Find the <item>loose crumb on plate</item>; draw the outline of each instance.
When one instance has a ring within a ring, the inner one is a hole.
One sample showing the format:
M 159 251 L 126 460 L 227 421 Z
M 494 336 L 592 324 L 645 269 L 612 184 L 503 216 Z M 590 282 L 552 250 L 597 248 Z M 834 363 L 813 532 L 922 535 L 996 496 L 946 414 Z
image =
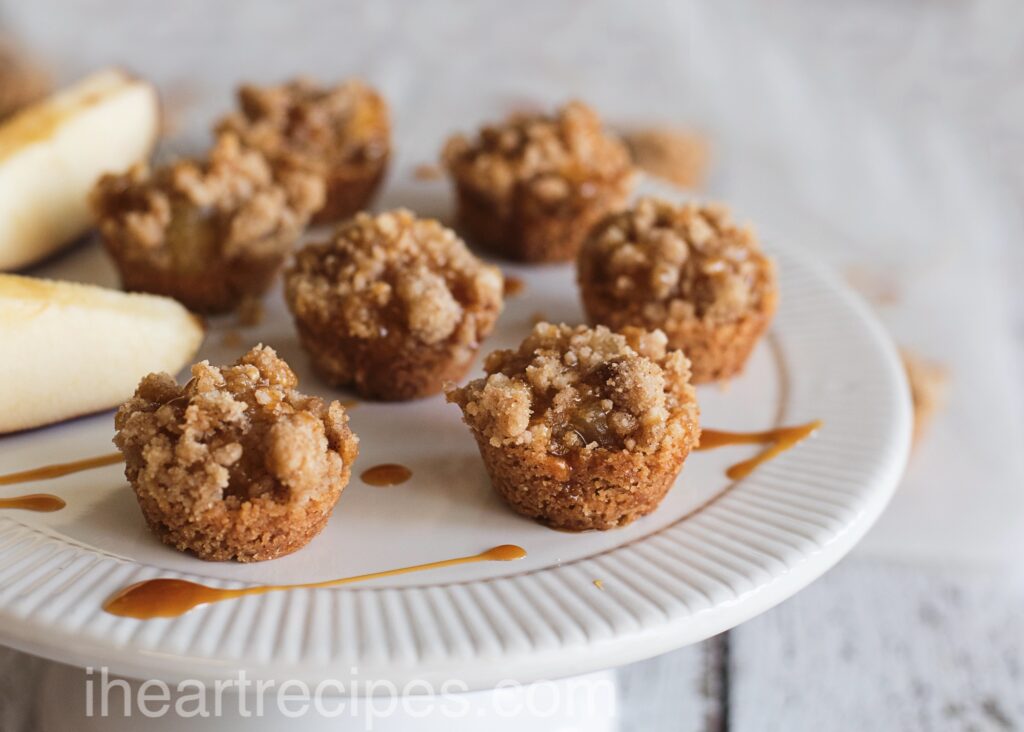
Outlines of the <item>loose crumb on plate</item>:
M 246 297 L 239 305 L 236 312 L 238 325 L 242 327 L 252 327 L 261 324 L 264 318 L 264 307 L 262 302 L 259 298 L 253 297 Z
M 235 329 L 231 329 L 224 332 L 222 339 L 222 345 L 229 348 L 236 348 L 241 345 L 243 341 L 241 333 Z
M 431 181 L 440 179 L 443 175 L 443 170 L 438 164 L 419 164 L 414 170 L 414 178 L 419 181 Z

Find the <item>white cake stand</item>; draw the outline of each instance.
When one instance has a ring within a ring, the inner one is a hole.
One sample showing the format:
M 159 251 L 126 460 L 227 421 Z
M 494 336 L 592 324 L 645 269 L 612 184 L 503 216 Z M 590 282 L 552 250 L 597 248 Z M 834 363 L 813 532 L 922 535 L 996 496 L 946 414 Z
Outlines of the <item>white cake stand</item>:
M 317 684 L 331 678 L 345 688 L 331 697 L 349 698 L 355 682 L 388 682 L 401 693 L 434 697 L 447 681 L 468 692 L 492 689 L 501 682 L 564 679 L 647 658 L 727 630 L 795 593 L 835 563 L 859 540 L 885 506 L 903 470 L 909 449 L 911 422 L 907 385 L 894 347 L 865 307 L 841 283 L 770 237 L 766 246 L 778 259 L 782 297 L 773 330 L 753 355 L 746 374 L 725 388 L 701 387 L 702 421 L 708 427 L 745 431 L 821 419 L 824 425 L 815 436 L 734 484 L 724 478 L 724 467 L 752 454 L 754 448 L 728 448 L 691 455 L 677 484 L 656 513 L 618 531 L 573 534 L 551 531 L 513 514 L 495 497 L 458 410 L 437 397 L 409 404 L 361 404 L 352 411 L 352 426 L 362 439 L 358 467 L 327 529 L 309 547 L 291 557 L 252 566 L 204 563 L 164 547 L 149 534 L 117 466 L 67 476 L 44 486 L 68 500 L 68 509 L 52 514 L 0 512 L 0 643 L 79 668 L 108 668 L 113 675 L 175 682 L 248 678 Z M 220 586 L 323 580 L 469 554 L 503 543 L 520 544 L 530 555 L 519 562 L 468 565 L 339 588 L 270 594 L 200 608 L 180 618 L 142 621 L 113 617 L 100 609 L 105 598 L 127 584 L 156 576 L 183 577 Z M 511 346 L 525 335 L 535 314 L 555 321 L 582 322 L 571 267 L 504 268 L 525 280 L 525 292 L 511 301 L 486 349 Z M 0 473 L 108 452 L 113 430 L 109 413 L 2 439 Z M 201 355 L 216 363 L 230 361 L 257 341 L 272 345 L 295 366 L 304 390 L 339 398 L 312 375 L 279 297 L 273 295 L 263 324 L 242 331 L 242 346 L 223 339 L 232 322 L 215 322 Z M 81 719 L 85 672 L 56 667 L 48 673 L 43 716 L 50 729 L 119 729 L 112 718 L 93 728 Z M 114 283 L 99 248 L 90 245 L 51 266 L 53 276 Z M 360 483 L 359 470 L 388 461 L 412 467 L 414 478 L 400 487 L 376 488 Z M 414 184 L 391 199 L 429 214 L 446 210 L 443 186 Z M 202 728 L 198 719 L 141 720 L 136 713 L 124 729 Z M 494 695 L 465 696 L 474 714 L 493 705 Z M 607 674 L 584 680 L 610 699 Z M 572 729 L 584 716 L 552 720 L 553 728 Z M 498 719 L 481 712 L 477 720 L 499 731 Z M 8 486 L 0 497 L 23 492 L 24 486 Z M 529 688 L 499 693 L 511 698 L 529 693 Z M 324 724 L 311 716 L 288 724 Z M 601 729 L 592 719 L 582 729 Z M 597 715 L 610 720 L 611 706 Z

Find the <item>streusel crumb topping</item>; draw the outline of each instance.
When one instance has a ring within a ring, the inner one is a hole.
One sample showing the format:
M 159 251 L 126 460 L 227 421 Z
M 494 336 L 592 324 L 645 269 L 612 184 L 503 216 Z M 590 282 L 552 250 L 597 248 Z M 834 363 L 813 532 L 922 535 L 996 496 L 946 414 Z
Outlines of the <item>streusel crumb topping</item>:
M 330 241 L 302 248 L 286 278 L 287 297 L 298 319 L 331 326 L 336 333 L 363 339 L 385 338 L 392 329 L 402 329 L 426 345 L 439 343 L 454 335 L 470 313 L 501 310 L 503 279 L 499 269 L 476 259 L 454 232 L 432 219 L 420 219 L 408 210 L 400 209 L 374 216 L 362 212 L 339 227 Z M 475 339 L 475 327 L 465 336 Z
M 541 200 L 556 203 L 570 196 L 587 192 L 577 190 L 580 186 L 622 178 L 632 171 L 630 157 L 624 145 L 604 129 L 596 112 L 579 101 L 566 104 L 553 116 L 530 114 L 515 115 L 502 124 L 484 126 L 475 140 L 457 134 L 446 143 L 443 156 L 446 167 L 463 182 L 496 199 L 502 199 L 510 195 L 514 186 L 523 182 Z
M 671 322 L 696 318 L 711 322 L 731 322 L 757 307 L 773 277 L 772 261 L 763 255 L 752 229 L 736 226 L 724 206 L 690 204 L 678 205 L 652 198 L 642 198 L 633 209 L 611 215 L 592 232 L 580 255 L 580 277 L 599 287 L 605 296 L 627 308 L 640 308 L 649 322 Z
M 594 328 L 538 323 L 517 350 L 497 350 L 485 360 L 487 376 L 448 392 L 448 400 L 461 405 L 466 422 L 494 446 L 527 444 L 559 456 L 602 448 L 653 453 L 668 435 L 696 424 L 698 410 L 689 378 L 689 363 L 681 351 L 666 351 L 667 337 L 661 332 L 629 328 L 619 335 L 602 326 Z
M 275 176 L 266 160 L 260 153 L 242 146 L 235 135 L 221 135 L 206 161 L 182 160 L 151 173 L 145 165 L 136 165 L 126 174 L 103 176 L 91 197 L 105 239 L 122 249 L 138 249 L 149 257 L 158 257 L 162 248 L 166 260 L 181 268 L 193 266 L 201 270 L 207 257 L 217 254 L 229 259 L 262 240 L 282 232 L 299 230 L 323 201 L 324 187 L 319 178 L 297 171 L 285 171 Z
M 150 374 L 141 383 L 134 397 L 120 408 L 115 419 L 117 445 L 126 455 L 128 471 L 137 491 L 152 493 L 161 505 L 199 516 L 223 501 L 230 509 L 258 499 L 297 508 L 342 481 L 345 469 L 355 458 L 358 439 L 348 430 L 346 413 L 338 401 L 327 404 L 322 399 L 298 393 L 296 375 L 271 348 L 257 346 L 232 366 L 218 368 L 204 361 L 193 366 L 191 381 L 180 387 L 169 374 Z
M 384 101 L 374 90 L 357 80 L 349 80 L 332 87 L 321 87 L 310 80 L 300 78 L 281 85 L 265 87 L 245 85 L 238 90 L 238 97 L 241 111 L 227 116 L 218 123 L 218 130 L 229 131 L 239 135 L 245 143 L 258 149 L 273 160 L 291 161 L 302 167 L 321 169 L 341 164 L 358 164 L 378 160 L 388 153 L 389 117 Z

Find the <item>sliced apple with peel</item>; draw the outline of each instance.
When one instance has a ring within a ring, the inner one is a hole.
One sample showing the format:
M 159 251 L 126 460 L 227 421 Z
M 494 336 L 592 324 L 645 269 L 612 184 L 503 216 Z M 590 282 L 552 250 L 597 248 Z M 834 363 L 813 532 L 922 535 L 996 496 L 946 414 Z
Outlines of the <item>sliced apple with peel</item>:
M 4 274 L 0 278 L 0 434 L 44 425 L 116 406 L 132 396 L 139 381 L 148 373 L 163 371 L 175 374 L 193 359 L 205 332 L 201 321 L 173 299 L 147 294 L 126 293 L 90 285 Z
M 90 190 L 103 173 L 124 171 L 137 162 L 148 159 L 157 138 L 159 126 L 159 104 L 154 86 L 115 69 L 98 72 L 34 105 L 29 106 L 0 125 L 0 271 L 20 269 L 49 256 L 84 233 L 92 223 L 87 201 Z

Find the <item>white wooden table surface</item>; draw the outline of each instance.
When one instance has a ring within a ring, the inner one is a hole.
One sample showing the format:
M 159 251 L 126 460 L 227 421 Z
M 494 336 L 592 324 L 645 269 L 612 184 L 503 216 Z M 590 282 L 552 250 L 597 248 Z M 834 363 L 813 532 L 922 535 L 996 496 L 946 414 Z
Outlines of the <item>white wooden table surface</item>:
M 816 3 L 812 0 L 679 2 L 377 2 L 360 5 L 311 0 L 238 4 L 141 0 L 7 2 L 0 5 L 3 28 L 22 37 L 50 60 L 62 81 L 107 63 L 123 63 L 162 86 L 174 126 L 169 151 L 201 150 L 208 121 L 229 104 L 230 90 L 239 79 L 270 80 L 305 71 L 328 79 L 356 72 L 382 87 L 395 108 L 400 167 L 430 161 L 446 133 L 526 102 L 552 103 L 572 95 L 586 98 L 617 122 L 674 122 L 706 130 L 714 146 L 714 169 L 707 191 L 780 231 L 813 231 L 805 225 L 817 215 L 843 236 L 822 235 L 822 256 L 840 264 L 877 257 L 879 242 L 921 255 L 945 232 L 968 243 L 968 258 L 982 261 L 968 287 L 949 289 L 950 300 L 968 302 L 997 290 L 1000 324 L 983 348 L 999 354 L 997 367 L 1020 383 L 1024 369 L 1024 229 L 1020 204 L 1024 197 L 1024 6 L 1014 1 Z M 687 730 L 1024 730 L 1024 577 L 1011 522 L 996 542 L 983 529 L 955 535 L 914 525 L 914 506 L 905 499 L 884 528 L 885 537 L 855 552 L 810 588 L 760 617 L 704 643 L 621 669 L 624 731 Z M 0 731 L 29 732 L 35 660 L 0 649 Z M 957 443 L 956 424 L 944 425 L 953 449 L 921 450 L 922 474 L 941 475 Z M 935 492 L 937 502 L 984 496 L 985 481 Z M 1019 388 L 993 397 L 1019 424 L 1024 412 Z M 915 486 L 912 501 L 929 501 L 927 487 Z M 1010 498 L 1024 484 L 1001 486 Z M 941 338 L 941 326 L 918 314 Z M 950 353 L 962 341 L 948 333 Z

